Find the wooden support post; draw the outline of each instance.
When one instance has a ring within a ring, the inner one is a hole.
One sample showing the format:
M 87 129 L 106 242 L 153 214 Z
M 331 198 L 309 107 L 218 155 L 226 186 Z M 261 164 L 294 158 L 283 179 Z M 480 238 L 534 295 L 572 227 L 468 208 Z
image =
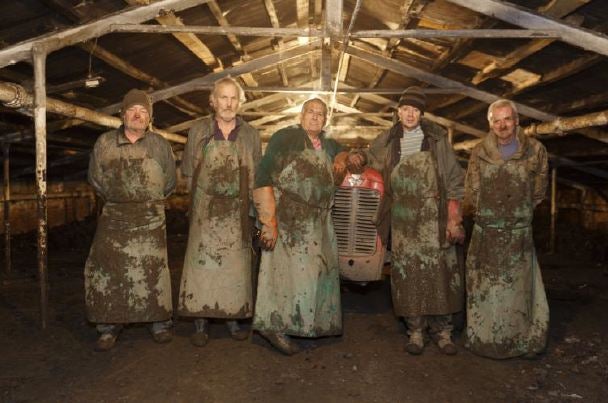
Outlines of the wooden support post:
M 556 250 L 556 232 L 557 206 L 557 202 L 556 198 L 557 194 L 557 167 L 553 167 L 551 173 L 551 213 L 550 234 L 550 238 L 549 253 L 554 254 Z
M 2 147 L 3 153 L 3 194 L 4 200 L 3 205 L 4 227 L 5 253 L 5 257 L 4 261 L 5 265 L 5 274 L 10 275 L 12 271 L 11 262 L 11 238 L 10 215 L 10 170 L 9 172 L 10 164 L 10 158 L 9 154 L 10 150 L 10 143 L 3 143 Z
M 40 290 L 40 316 L 42 329 L 46 329 L 48 325 L 48 275 L 47 271 L 48 259 L 48 251 L 47 238 L 48 234 L 47 209 L 47 179 L 46 128 L 46 61 L 47 53 L 45 49 L 34 45 L 32 51 L 35 83 L 34 106 L 35 139 L 36 157 L 36 176 L 38 229 L 38 270 Z
M 447 130 L 448 136 L 448 140 L 451 145 L 453 145 L 454 129 L 453 127 L 448 127 Z

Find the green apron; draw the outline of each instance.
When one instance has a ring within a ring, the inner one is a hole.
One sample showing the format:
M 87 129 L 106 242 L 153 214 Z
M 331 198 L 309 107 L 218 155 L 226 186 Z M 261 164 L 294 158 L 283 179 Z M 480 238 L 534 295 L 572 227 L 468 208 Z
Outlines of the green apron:
M 392 243 L 392 259 L 391 282 L 393 305 L 396 315 L 405 317 L 449 314 L 462 310 L 464 301 L 461 270 L 459 268 L 455 247 L 448 243 L 440 244 L 439 223 L 439 180 L 435 161 L 430 151 L 421 151 L 402 159 L 393 170 L 391 174 L 391 185 L 393 200 L 391 211 Z
M 548 328 L 549 310 L 534 247 L 531 222 L 533 217 L 533 186 L 527 166 L 519 160 L 509 160 L 504 163 L 493 164 L 480 160 L 480 189 L 477 204 L 476 223 L 474 227 L 467 260 L 467 345 L 473 352 L 494 358 L 508 358 L 532 352 L 541 352 L 545 347 Z
M 140 155 L 124 155 L 126 151 L 119 151 L 120 156 L 110 162 L 109 168 L 104 174 L 105 186 L 108 190 L 108 199 L 98 220 L 97 229 L 85 268 L 85 293 L 88 320 L 97 323 L 120 323 L 164 321 L 172 317 L 172 308 L 170 274 L 168 266 L 164 201 L 164 176 L 161 166 L 144 152 Z M 116 200 L 132 200 L 128 202 L 121 202 Z
M 274 186 L 278 226 L 278 237 L 274 250 L 263 252 L 258 282 L 258 292 L 253 326 L 256 330 L 282 333 L 295 336 L 315 337 L 341 334 L 342 324 L 340 297 L 339 271 L 336 242 L 330 212 L 333 200 L 334 188 L 331 163 L 326 153 L 322 150 L 305 149 L 289 164 L 284 168 Z
M 240 158 L 235 142 L 211 140 L 205 147 L 201 165 L 194 173 L 192 190 L 193 194 L 188 242 L 183 268 L 179 298 L 178 314 L 185 316 L 222 318 L 247 318 L 252 316 L 253 307 L 252 299 L 250 238 L 244 240 L 241 207 L 247 201 L 241 200 L 240 187 Z

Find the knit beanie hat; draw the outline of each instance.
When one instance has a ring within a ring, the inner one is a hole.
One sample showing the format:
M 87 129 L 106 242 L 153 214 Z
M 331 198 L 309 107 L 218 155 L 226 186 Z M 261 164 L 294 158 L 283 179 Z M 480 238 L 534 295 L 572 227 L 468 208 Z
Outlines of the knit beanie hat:
M 131 89 L 124 97 L 122 103 L 122 107 L 121 112 L 123 116 L 127 109 L 134 105 L 140 105 L 144 107 L 148 112 L 152 120 L 153 108 L 151 99 L 146 92 L 136 89 Z
M 403 91 L 399 100 L 399 106 L 407 105 L 415 107 L 424 113 L 426 106 L 426 96 L 424 93 L 422 88 L 417 86 L 410 86 Z

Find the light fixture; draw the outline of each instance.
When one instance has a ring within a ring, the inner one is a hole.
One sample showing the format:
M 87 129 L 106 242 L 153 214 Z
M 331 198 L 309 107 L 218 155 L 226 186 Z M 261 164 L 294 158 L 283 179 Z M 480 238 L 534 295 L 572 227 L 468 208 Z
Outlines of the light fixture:
M 99 86 L 104 80 L 103 77 L 99 76 L 94 76 L 88 75 L 84 82 L 84 86 L 87 88 L 95 88 Z

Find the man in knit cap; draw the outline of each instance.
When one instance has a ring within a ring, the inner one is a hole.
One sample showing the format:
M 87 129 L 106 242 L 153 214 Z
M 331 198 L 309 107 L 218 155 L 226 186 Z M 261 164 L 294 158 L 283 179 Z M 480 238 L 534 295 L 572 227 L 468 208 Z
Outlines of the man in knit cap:
M 424 347 L 424 333 L 429 326 L 431 336 L 443 353 L 450 355 L 457 353 L 451 338 L 452 328 L 451 315 L 463 309 L 463 273 L 458 264 L 455 243 L 463 243 L 464 231 L 461 224 L 460 202 L 464 191 L 463 184 L 464 174 L 449 143 L 446 131 L 434 123 L 422 118 L 426 105 L 426 97 L 421 87 L 411 86 L 404 91 L 399 100 L 397 112 L 400 121 L 372 142 L 367 152 L 349 156 L 350 163 L 355 165 L 367 163 L 384 175 L 385 195 L 376 223 L 383 241 L 387 243 L 389 224 L 392 229 L 392 262 L 391 283 L 393 304 L 395 313 L 406 320 L 409 338 L 406 349 L 410 354 L 422 354 Z
M 113 347 L 124 324 L 138 322 L 149 322 L 154 341 L 161 343 L 170 342 L 172 337 L 169 329 L 171 325 L 172 307 L 170 275 L 167 260 L 166 230 L 164 205 L 166 197 L 174 190 L 176 182 L 175 164 L 171 147 L 164 138 L 149 130 L 153 111 L 151 100 L 145 92 L 131 89 L 124 97 L 121 112 L 123 124 L 119 129 L 102 134 L 97 140 L 91 155 L 88 177 L 90 183 L 104 203 L 103 210 L 99 218 L 96 233 L 85 268 L 85 294 L 88 320 L 96 324 L 101 335 L 96 344 L 96 351 L 107 351 Z

